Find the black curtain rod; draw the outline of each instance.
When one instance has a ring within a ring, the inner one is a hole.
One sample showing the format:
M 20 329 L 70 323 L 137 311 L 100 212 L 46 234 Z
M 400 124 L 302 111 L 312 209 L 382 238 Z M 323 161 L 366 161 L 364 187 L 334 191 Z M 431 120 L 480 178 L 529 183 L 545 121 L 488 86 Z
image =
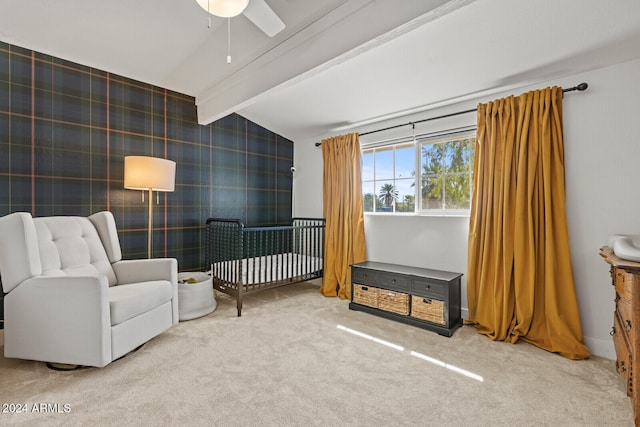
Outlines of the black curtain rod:
M 477 111 L 477 108 L 467 110 L 433 117 L 412 122 L 405 123 L 371 131 L 358 134 L 361 136 L 389 130 L 401 127 L 408 126 L 414 126 L 415 124 L 450 117 L 465 114 Z M 583 82 L 574 87 L 568 88 L 562 90 L 563 93 L 567 92 L 576 91 L 584 91 L 588 88 L 588 84 Z M 317 147 L 322 145 L 321 141 L 314 144 Z

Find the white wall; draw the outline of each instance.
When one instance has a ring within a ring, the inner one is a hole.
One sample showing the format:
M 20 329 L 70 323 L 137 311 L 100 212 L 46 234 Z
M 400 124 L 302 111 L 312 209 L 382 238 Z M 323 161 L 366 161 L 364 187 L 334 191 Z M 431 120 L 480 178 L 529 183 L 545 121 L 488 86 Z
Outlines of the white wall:
M 578 77 L 591 85 L 585 94 L 565 96 L 564 109 L 566 177 L 567 193 L 567 212 L 574 273 L 585 341 L 594 354 L 616 358 L 610 334 L 613 322 L 614 294 L 607 266 L 598 254 L 598 249 L 605 244 L 609 235 L 615 233 L 640 234 L 640 144 L 636 127 L 639 113 L 638 102 L 640 98 L 640 59 L 631 62 L 586 73 Z
M 614 305 L 614 294 L 607 265 L 597 253 L 611 233 L 640 234 L 640 143 L 635 126 L 639 116 L 640 82 L 640 60 L 630 62 L 541 83 L 537 85 L 494 95 L 355 130 L 360 132 L 476 107 L 477 103 L 550 85 L 570 87 L 584 81 L 590 85 L 586 92 L 566 94 L 564 98 L 564 121 L 567 210 L 575 282 L 585 341 L 593 354 L 614 359 L 615 353 L 610 335 Z M 390 262 L 466 273 L 468 218 L 368 215 L 365 219 L 368 259 L 376 261 Z M 315 140 L 295 142 L 294 162 L 297 168 L 295 178 L 295 212 L 297 216 L 322 216 L 322 150 L 314 146 Z M 474 114 L 420 125 L 426 130 L 475 122 Z M 463 311 L 466 316 L 466 281 L 463 276 Z M 411 133 L 409 127 L 394 132 Z

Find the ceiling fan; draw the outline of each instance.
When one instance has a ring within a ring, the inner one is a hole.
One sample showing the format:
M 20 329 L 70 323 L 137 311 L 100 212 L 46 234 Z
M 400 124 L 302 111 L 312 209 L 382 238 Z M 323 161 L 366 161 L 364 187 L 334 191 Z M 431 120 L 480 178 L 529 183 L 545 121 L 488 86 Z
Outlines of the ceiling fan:
M 206 11 L 211 14 L 216 16 L 229 18 L 238 15 L 242 13 L 252 22 L 266 34 L 270 37 L 273 37 L 285 28 L 285 24 L 264 0 L 196 0 L 199 5 Z

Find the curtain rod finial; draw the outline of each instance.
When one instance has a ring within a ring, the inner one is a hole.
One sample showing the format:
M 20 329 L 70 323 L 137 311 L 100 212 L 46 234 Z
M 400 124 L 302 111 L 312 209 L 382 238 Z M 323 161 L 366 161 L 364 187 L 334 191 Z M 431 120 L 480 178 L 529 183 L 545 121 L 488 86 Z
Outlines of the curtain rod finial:
M 576 87 L 578 91 L 583 91 L 587 89 L 588 88 L 588 84 L 585 82 L 578 84 Z

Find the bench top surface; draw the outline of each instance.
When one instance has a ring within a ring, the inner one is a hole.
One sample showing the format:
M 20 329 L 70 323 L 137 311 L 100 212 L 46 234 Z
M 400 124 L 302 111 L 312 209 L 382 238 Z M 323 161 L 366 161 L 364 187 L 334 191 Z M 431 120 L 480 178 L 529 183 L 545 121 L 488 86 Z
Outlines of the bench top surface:
M 380 271 L 399 274 L 411 275 L 421 277 L 425 277 L 438 280 L 449 281 L 454 280 L 462 276 L 462 273 L 451 272 L 447 271 L 403 265 L 369 261 L 358 263 L 350 265 L 355 268 L 360 268 Z

